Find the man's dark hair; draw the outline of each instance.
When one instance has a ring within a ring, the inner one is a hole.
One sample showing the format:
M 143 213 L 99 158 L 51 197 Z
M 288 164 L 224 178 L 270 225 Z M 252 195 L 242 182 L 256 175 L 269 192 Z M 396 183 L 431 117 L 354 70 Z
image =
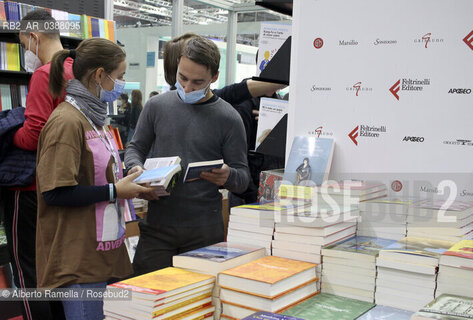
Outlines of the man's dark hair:
M 184 56 L 196 63 L 206 66 L 210 71 L 212 76 L 214 76 L 218 73 L 220 60 L 220 53 L 218 47 L 212 41 L 207 39 L 200 36 L 196 36 L 188 40 L 185 46 L 181 57 Z
M 30 12 L 25 15 L 21 20 L 22 21 L 41 21 L 56 22 L 56 21 L 47 10 L 41 9 L 37 9 L 35 10 Z M 51 38 L 55 38 L 59 39 L 60 35 L 59 31 L 56 29 L 51 31 L 45 32 L 43 34 Z M 25 32 L 22 29 L 21 33 Z

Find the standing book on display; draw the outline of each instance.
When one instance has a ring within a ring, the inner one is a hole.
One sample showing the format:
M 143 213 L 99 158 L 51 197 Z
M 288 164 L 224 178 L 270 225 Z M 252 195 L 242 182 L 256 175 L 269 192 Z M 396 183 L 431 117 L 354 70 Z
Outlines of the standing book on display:
M 258 122 L 256 138 L 255 146 L 256 150 L 259 146 L 271 132 L 280 121 L 284 115 L 288 113 L 288 108 L 289 106 L 288 101 L 284 100 L 268 98 L 261 98 L 260 103 L 259 115 Z
M 330 138 L 307 137 L 303 136 L 296 136 L 294 139 L 286 166 L 284 176 L 284 183 L 290 183 L 294 185 L 307 186 L 319 186 L 328 179 L 328 177 L 332 161 L 334 148 L 334 140 Z
M 257 62 L 257 66 L 256 75 L 259 76 L 281 47 L 287 39 L 291 34 L 291 25 L 285 23 L 263 22 L 262 21 L 261 25 L 259 41 L 259 50 Z

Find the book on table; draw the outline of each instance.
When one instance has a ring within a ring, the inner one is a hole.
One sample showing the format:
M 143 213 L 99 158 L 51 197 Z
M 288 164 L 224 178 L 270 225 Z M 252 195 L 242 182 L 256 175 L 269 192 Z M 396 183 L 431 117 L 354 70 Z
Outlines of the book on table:
M 262 257 L 265 255 L 264 247 L 245 245 L 229 242 L 221 242 L 212 245 L 183 253 L 173 257 L 173 266 L 181 268 L 188 269 L 214 275 L 216 275 L 221 271 L 226 270 Z
M 217 160 L 207 161 L 193 162 L 188 164 L 183 180 L 185 182 L 189 182 L 201 179 L 199 175 L 203 172 L 210 172 L 214 169 L 218 169 L 222 167 L 224 163 L 223 159 L 219 159 Z
M 459 296 L 446 294 L 442 294 L 426 305 L 417 312 L 411 317 L 411 320 L 427 320 L 431 319 L 446 320 L 454 320 L 473 319 L 473 298 Z

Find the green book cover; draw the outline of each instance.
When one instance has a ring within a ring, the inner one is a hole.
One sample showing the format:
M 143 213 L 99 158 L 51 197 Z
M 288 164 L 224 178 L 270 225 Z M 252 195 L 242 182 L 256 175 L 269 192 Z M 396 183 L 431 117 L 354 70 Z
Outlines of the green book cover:
M 411 319 L 427 319 L 450 320 L 458 320 L 473 319 L 473 298 L 458 296 L 447 294 L 442 294 L 424 307 L 419 311 L 415 313 Z
M 375 304 L 342 297 L 324 293 L 321 293 L 291 308 L 282 314 L 309 320 L 331 320 L 335 319 L 340 320 L 351 320 L 355 319 L 375 306 Z

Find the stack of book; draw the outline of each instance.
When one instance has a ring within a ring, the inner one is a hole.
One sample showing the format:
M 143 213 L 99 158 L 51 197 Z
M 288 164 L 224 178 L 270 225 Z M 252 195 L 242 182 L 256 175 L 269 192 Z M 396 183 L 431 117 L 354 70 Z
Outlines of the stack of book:
M 424 238 L 406 237 L 380 251 L 379 256 L 376 263 L 378 268 L 378 277 L 376 281 L 376 303 L 415 312 L 416 311 L 434 298 L 436 283 L 436 276 L 440 256 L 454 244 L 451 242 Z
M 317 206 L 329 205 L 334 208 L 337 206 L 350 207 L 354 206 L 358 207 L 360 202 L 385 197 L 387 194 L 387 189 L 385 185 L 381 183 L 372 181 L 364 181 L 344 180 L 346 181 L 334 182 L 328 182 L 321 185 L 312 187 L 281 185 L 279 195 L 280 199 L 296 199 L 310 201 Z
M 213 245 L 183 253 L 173 257 L 173 266 L 190 271 L 217 276 L 219 272 L 247 263 L 265 256 L 265 248 L 226 242 L 222 242 Z M 215 307 L 215 317 L 218 319 L 221 313 L 220 289 L 217 283 L 212 291 L 212 303 Z
M 443 294 L 448 294 L 459 295 L 473 298 L 473 240 L 462 240 L 444 252 L 440 258 L 438 275 L 436 296 Z
M 242 319 L 252 314 L 256 311 L 265 311 L 278 313 L 303 300 L 316 294 L 317 288 L 316 265 L 311 263 L 270 256 L 267 256 L 243 265 L 219 273 L 218 282 L 221 288 L 220 296 L 222 303 L 222 318 L 233 319 Z
M 422 200 L 411 198 L 387 197 L 361 202 L 359 206 L 360 212 L 360 218 L 358 222 L 358 229 L 357 234 L 360 236 L 373 236 L 387 239 L 400 240 L 406 236 L 407 228 L 407 217 L 410 207 L 417 204 L 420 204 Z
M 271 255 L 271 244 L 273 237 L 275 217 L 277 217 L 284 213 L 292 212 L 303 209 L 308 204 L 285 201 L 286 202 L 273 202 L 262 204 L 258 204 L 244 205 L 231 208 L 227 238 L 227 242 L 232 242 L 245 244 L 256 245 L 264 247 L 267 255 Z
M 330 246 L 326 248 L 322 248 L 322 257 L 323 263 L 322 267 L 321 290 L 323 292 L 369 302 L 373 302 L 374 298 L 376 275 L 376 258 L 380 250 L 394 243 L 394 240 L 368 237 L 355 237 L 341 243 Z
M 198 318 L 205 319 L 213 317 L 213 313 L 216 308 L 211 305 L 211 297 L 215 280 L 214 276 L 206 275 L 188 271 L 177 268 L 170 267 L 143 275 L 115 283 L 106 287 L 110 289 L 117 288 L 132 290 L 131 300 L 104 300 L 104 312 L 107 319 L 184 319 L 189 320 Z
M 321 293 L 298 304 L 284 312 L 283 315 L 291 316 L 309 320 L 351 320 L 356 319 L 361 315 L 365 313 L 369 310 L 374 307 L 374 303 L 365 302 L 333 295 L 324 293 Z M 382 318 L 376 318 L 377 320 Z
M 473 318 L 473 299 L 466 297 L 452 295 L 442 294 L 434 300 L 426 305 L 412 316 L 410 320 L 428 320 L 432 319 L 443 320 L 465 320 Z
M 340 222 L 318 227 L 310 227 L 304 224 L 304 226 L 294 225 L 287 222 L 276 223 L 274 238 L 272 242 L 272 255 L 320 264 L 321 262 L 321 247 L 329 245 L 341 241 L 354 236 L 356 232 L 356 222 L 353 218 L 351 222 Z
M 423 237 L 442 240 L 457 242 L 464 239 L 473 239 L 473 203 L 456 201 L 451 203 L 443 200 L 430 200 L 411 207 L 409 211 L 407 232 L 408 236 Z

